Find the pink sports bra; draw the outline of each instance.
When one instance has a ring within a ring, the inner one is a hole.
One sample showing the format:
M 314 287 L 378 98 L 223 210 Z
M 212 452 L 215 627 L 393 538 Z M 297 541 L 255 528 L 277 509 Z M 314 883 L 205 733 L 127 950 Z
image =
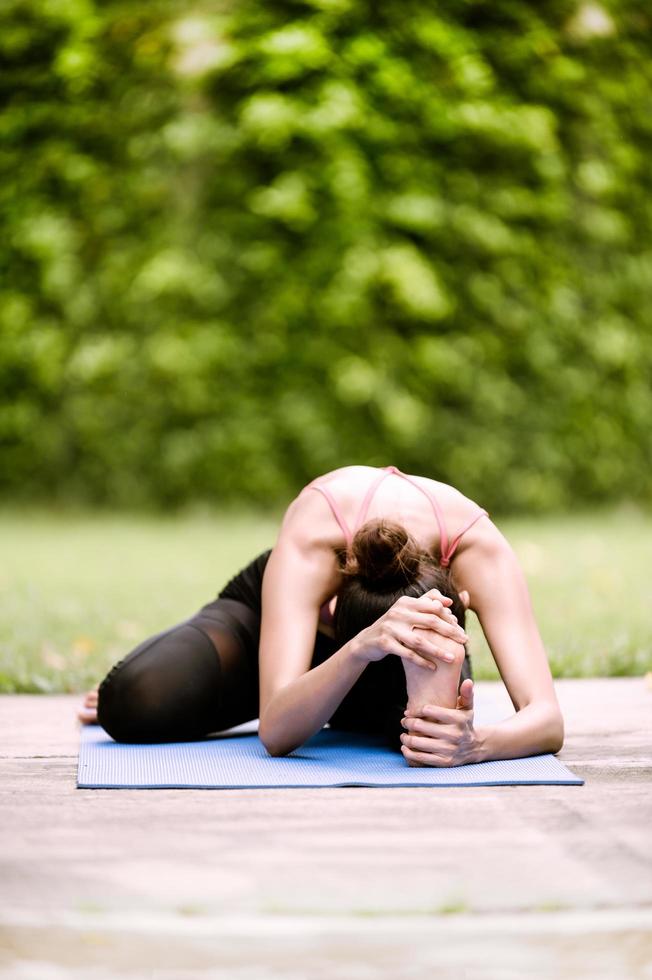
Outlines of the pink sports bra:
M 323 485 L 315 482 L 308 485 L 310 489 L 318 490 L 326 499 L 338 524 L 343 531 L 348 548 L 351 546 L 355 532 L 365 522 L 370 504 L 377 489 L 387 476 L 394 474 L 408 481 L 426 496 L 432 507 L 440 531 L 440 564 L 443 568 L 448 566 L 464 534 L 483 516 L 488 516 L 487 511 L 480 509 L 473 519 L 450 541 L 448 535 L 441 509 L 436 499 L 424 486 L 408 475 L 404 474 L 394 466 L 388 466 L 383 468 L 378 476 L 371 484 L 362 502 L 353 530 L 350 529 L 336 501 L 330 491 Z

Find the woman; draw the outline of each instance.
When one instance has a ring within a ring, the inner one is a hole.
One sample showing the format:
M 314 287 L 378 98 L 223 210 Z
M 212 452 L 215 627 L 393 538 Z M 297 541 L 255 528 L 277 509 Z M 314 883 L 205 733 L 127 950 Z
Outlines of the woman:
M 544 648 L 532 612 L 525 579 L 510 546 L 485 512 L 451 486 L 386 467 L 349 466 L 330 472 L 307 486 L 287 509 L 274 550 L 258 557 L 192 618 L 144 642 L 108 673 L 97 694 L 88 694 L 82 721 L 98 720 L 115 739 L 123 741 L 160 741 L 196 738 L 260 716 L 259 736 L 271 755 L 291 753 L 329 721 L 332 727 L 385 733 L 396 741 L 409 765 L 447 766 L 558 751 L 563 743 L 563 725 Z M 477 727 L 473 725 L 473 690 L 463 628 L 465 606 L 476 612 L 517 713 L 500 724 Z

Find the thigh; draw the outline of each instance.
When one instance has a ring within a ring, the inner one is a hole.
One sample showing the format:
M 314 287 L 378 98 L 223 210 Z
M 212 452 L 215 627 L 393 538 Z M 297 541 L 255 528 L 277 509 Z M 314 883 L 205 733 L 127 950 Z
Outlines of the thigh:
M 200 610 L 189 622 L 206 635 L 212 643 L 220 668 L 220 680 L 217 707 L 217 718 L 214 731 L 222 730 L 257 718 L 259 707 L 259 684 L 258 655 L 260 628 L 260 615 L 240 601 L 219 598 Z
M 98 697 L 98 721 L 118 741 L 153 742 L 195 739 L 256 717 L 258 708 L 258 685 L 257 654 L 248 639 L 249 609 L 222 608 L 218 600 L 208 612 L 206 607 L 195 616 L 145 641 L 113 667 L 100 686 Z

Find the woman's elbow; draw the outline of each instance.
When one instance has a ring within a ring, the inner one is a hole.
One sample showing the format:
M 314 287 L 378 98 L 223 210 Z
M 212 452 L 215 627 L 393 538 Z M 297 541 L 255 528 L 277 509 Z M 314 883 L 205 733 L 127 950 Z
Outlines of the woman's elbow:
M 292 749 L 272 743 L 268 742 L 261 738 L 263 745 L 269 756 L 277 758 L 283 757 L 289 755 Z
M 559 708 L 555 706 L 551 709 L 547 727 L 547 750 L 554 754 L 560 751 L 563 746 L 564 740 L 564 724 L 563 717 Z
M 259 724 L 258 736 L 268 754 L 273 757 L 282 757 L 287 755 L 297 746 L 288 746 L 287 743 L 283 744 L 278 738 L 274 738 L 273 733 L 269 732 L 266 725 L 261 721 Z

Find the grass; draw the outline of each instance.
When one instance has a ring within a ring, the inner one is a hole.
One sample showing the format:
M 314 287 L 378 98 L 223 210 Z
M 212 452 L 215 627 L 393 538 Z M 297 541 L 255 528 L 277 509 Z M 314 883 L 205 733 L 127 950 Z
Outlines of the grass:
M 31 510 L 0 511 L 0 536 L 3 558 L 0 568 L 0 689 L 4 692 L 78 692 L 96 683 L 112 665 L 145 637 L 191 615 L 197 608 L 214 597 L 226 580 L 256 553 L 273 544 L 279 515 L 195 512 L 171 517 L 113 514 L 57 514 Z M 652 555 L 652 517 L 632 508 L 599 513 L 497 521 L 519 555 L 529 582 L 535 610 L 555 676 L 633 675 L 652 670 L 652 632 L 648 577 Z M 475 675 L 483 679 L 498 675 L 475 621 L 470 624 Z

